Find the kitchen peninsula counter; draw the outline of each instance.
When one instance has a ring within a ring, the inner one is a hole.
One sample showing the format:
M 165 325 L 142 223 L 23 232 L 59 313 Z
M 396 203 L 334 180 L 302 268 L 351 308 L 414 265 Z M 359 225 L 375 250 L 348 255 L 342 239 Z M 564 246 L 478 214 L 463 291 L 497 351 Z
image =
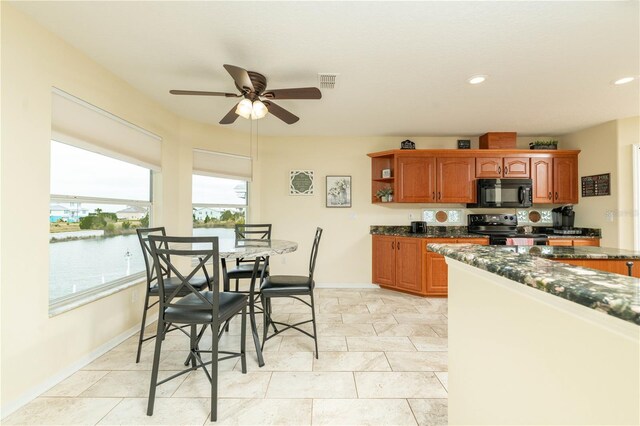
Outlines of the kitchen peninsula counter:
M 574 259 L 582 259 L 591 256 L 616 256 L 617 259 L 640 258 L 640 254 L 621 250 L 597 247 L 510 246 L 494 246 L 427 244 L 429 250 L 527 286 L 531 287 L 635 324 L 640 326 L 640 279 L 622 275 L 587 269 L 549 260 Z
M 449 269 L 448 328 L 449 362 L 449 424 L 593 424 L 640 424 L 640 293 L 640 279 L 570 265 L 537 256 L 545 249 L 546 255 L 571 256 L 588 254 L 625 257 L 627 253 L 594 247 L 539 247 L 540 253 L 533 247 L 483 246 L 467 244 L 427 244 L 428 250 L 444 255 Z

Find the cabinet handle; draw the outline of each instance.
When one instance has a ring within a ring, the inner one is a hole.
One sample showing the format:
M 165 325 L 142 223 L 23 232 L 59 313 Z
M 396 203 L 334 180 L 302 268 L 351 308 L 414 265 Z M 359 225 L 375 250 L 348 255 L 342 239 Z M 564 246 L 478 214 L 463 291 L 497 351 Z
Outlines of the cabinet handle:
M 432 194 L 432 199 L 435 200 L 436 199 L 435 190 Z
M 632 273 L 632 269 L 634 265 L 634 262 L 628 261 L 630 262 L 626 262 L 626 265 L 628 269 L 628 274 L 630 277 L 633 276 Z
M 557 201 L 558 197 L 558 192 L 555 192 L 555 198 Z
M 395 248 L 395 242 L 392 242 L 392 250 L 396 249 Z
M 397 245 L 397 250 L 400 250 L 400 243 L 398 240 Z
M 501 172 L 501 166 L 499 166 L 498 169 L 498 173 L 500 176 Z
M 441 199 L 441 192 L 438 192 L 438 199 Z
M 548 194 L 548 199 L 551 200 L 552 200 L 552 194 L 550 191 Z
M 509 171 L 508 172 L 508 168 L 506 165 L 504 169 L 504 174 L 507 175 Z

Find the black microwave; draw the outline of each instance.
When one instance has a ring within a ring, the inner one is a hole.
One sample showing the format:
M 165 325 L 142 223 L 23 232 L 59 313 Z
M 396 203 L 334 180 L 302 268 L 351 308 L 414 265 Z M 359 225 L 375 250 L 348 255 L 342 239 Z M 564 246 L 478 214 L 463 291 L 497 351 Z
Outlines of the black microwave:
M 532 206 L 532 179 L 477 179 L 477 202 L 473 204 L 467 204 L 467 207 L 480 208 L 524 208 Z

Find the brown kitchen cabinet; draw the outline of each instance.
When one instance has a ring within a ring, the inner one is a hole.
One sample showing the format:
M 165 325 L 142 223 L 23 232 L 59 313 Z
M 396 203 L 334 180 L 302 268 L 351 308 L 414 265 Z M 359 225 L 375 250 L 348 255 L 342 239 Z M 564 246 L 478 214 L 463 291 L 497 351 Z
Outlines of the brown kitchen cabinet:
M 394 190 L 393 198 L 394 202 L 409 203 L 474 203 L 476 196 L 476 178 L 531 178 L 533 185 L 532 200 L 534 204 L 574 204 L 578 202 L 578 150 L 538 150 L 492 149 L 458 150 L 451 149 L 421 150 L 393 150 L 371 153 L 372 171 L 371 199 L 373 203 L 381 202 L 375 195 L 380 188 L 390 187 Z M 391 177 L 383 178 L 381 172 L 385 169 L 391 170 Z
M 587 268 L 599 270 L 606 272 L 614 273 L 628 276 L 629 269 L 626 263 L 631 261 L 632 263 L 631 273 L 633 277 L 640 278 L 640 259 L 623 260 L 621 259 L 553 259 L 553 260 L 564 263 Z
M 373 282 L 382 286 L 415 293 L 423 293 L 422 282 L 422 263 L 421 248 L 423 239 L 418 238 L 377 235 L 372 235 L 372 276 Z
M 530 178 L 530 159 L 522 157 L 481 157 L 475 159 L 476 163 L 476 178 Z
M 549 238 L 547 244 L 547 245 L 552 246 L 595 246 L 600 247 L 600 239 L 596 238 Z
M 426 245 L 430 243 L 454 244 L 459 243 L 488 245 L 488 238 L 420 238 L 379 235 L 372 235 L 372 282 L 384 288 L 425 296 L 447 296 L 448 280 L 448 269 L 444 256 L 428 251 Z
M 578 203 L 578 161 L 577 156 L 568 156 L 544 158 L 535 158 L 531 159 L 531 175 L 533 186 L 533 193 L 532 195 L 533 203 L 562 204 L 568 203 L 573 204 Z
M 398 172 L 395 201 L 398 202 L 436 202 L 436 158 L 427 156 L 404 156 L 398 155 L 396 165 Z
M 448 267 L 444 256 L 437 253 L 432 252 L 426 249 L 426 243 L 424 255 L 425 263 L 425 295 L 430 296 L 448 296 Z M 470 244 L 489 245 L 489 240 L 485 237 L 473 238 L 444 239 L 430 238 L 426 240 L 427 243 L 448 244 Z

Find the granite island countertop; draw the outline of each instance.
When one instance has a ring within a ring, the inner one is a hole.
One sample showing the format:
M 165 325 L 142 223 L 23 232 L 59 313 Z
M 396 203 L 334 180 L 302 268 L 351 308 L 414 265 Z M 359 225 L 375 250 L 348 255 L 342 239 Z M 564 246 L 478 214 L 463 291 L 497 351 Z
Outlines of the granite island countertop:
M 429 250 L 470 265 L 509 279 L 513 281 L 565 299 L 635 324 L 640 326 L 640 279 L 570 265 L 546 259 L 527 253 L 518 253 L 513 251 L 514 246 L 498 246 L 427 244 Z M 565 247 L 575 249 L 579 247 Z
M 527 254 L 532 256 L 555 260 L 570 259 L 622 260 L 635 260 L 640 259 L 640 252 L 625 250 L 614 248 L 586 246 L 503 246 L 502 249 L 521 254 Z

